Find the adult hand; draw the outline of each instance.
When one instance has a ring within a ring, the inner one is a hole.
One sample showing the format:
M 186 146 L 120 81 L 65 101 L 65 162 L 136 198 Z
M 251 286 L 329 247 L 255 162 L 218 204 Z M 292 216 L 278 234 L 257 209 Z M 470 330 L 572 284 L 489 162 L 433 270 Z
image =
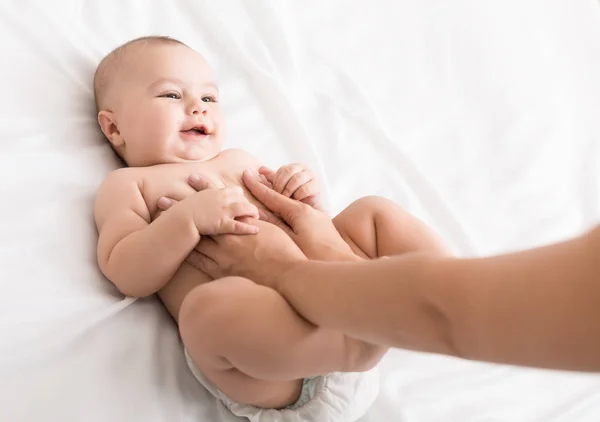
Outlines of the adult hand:
M 327 214 L 299 201 L 287 197 L 277 192 L 263 183 L 255 170 L 246 170 L 243 174 L 243 182 L 252 194 L 259 201 L 267 208 L 281 218 L 277 218 L 267 214 L 264 218 L 269 222 L 279 227 L 290 236 L 300 248 L 307 258 L 317 260 L 352 260 L 359 259 L 340 235 Z
M 230 235 L 214 236 L 202 236 L 200 242 L 187 258 L 187 262 L 215 278 L 233 275 L 242 276 L 272 287 L 274 278 L 288 267 L 293 262 L 306 259 L 306 257 L 286 232 L 280 229 L 286 224 L 278 221 L 276 217 L 263 212 L 261 218 L 279 222 L 276 226 L 270 223 L 251 218 L 243 217 L 235 219 L 241 224 L 259 229 L 261 235 L 245 236 Z M 206 190 L 215 190 L 216 186 L 196 175 L 192 175 L 188 180 L 189 185 L 199 192 Z M 163 211 L 179 203 L 173 198 L 161 197 L 158 201 L 158 208 Z
M 275 288 L 279 276 L 292 266 L 295 262 L 306 260 L 305 256 L 299 248 L 287 234 L 273 224 L 258 220 L 245 219 L 245 221 L 260 228 L 259 234 L 250 236 L 232 235 L 204 236 L 187 258 L 187 262 L 215 278 L 234 275 L 248 278 L 260 284 Z

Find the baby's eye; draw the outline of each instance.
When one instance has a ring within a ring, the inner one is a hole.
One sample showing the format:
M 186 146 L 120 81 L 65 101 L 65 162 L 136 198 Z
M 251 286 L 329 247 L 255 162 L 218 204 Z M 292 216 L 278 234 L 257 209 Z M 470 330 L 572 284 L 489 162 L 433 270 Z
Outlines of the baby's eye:
M 159 96 L 163 98 L 176 99 L 180 99 L 181 97 L 178 93 L 172 92 L 168 92 L 170 93 L 166 93 Z
M 202 98 L 202 101 L 207 103 L 210 102 L 217 102 L 216 98 L 213 96 L 206 96 Z

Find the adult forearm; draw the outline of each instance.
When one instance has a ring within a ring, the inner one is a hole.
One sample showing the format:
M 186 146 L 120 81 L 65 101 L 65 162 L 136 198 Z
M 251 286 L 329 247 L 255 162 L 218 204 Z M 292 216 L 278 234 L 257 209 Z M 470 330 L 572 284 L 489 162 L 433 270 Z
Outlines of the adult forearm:
M 497 362 L 567 369 L 600 370 L 600 249 L 600 234 L 597 232 L 555 245 L 524 252 L 483 259 L 449 259 L 417 253 L 382 260 L 348 263 L 303 262 L 292 267 L 281 279 L 279 291 L 304 317 L 317 325 L 339 330 L 351 336 L 375 343 L 398 347 Z
M 430 271 L 432 264 L 441 260 L 440 256 L 430 256 L 419 252 L 380 260 L 369 260 L 347 263 L 336 263 L 313 261 L 304 261 L 295 265 L 281 277 L 278 290 L 300 314 L 316 325 L 341 331 L 350 336 L 377 344 L 428 351 L 451 353 L 452 349 L 447 337 L 447 325 L 440 314 L 423 295 L 426 283 L 432 284 Z
M 446 302 L 451 306 L 444 306 L 442 299 L 436 303 L 445 314 L 452 315 L 455 343 L 464 357 L 506 363 L 560 369 L 594 371 L 600 371 L 600 233 L 597 229 L 590 233 L 561 243 L 526 251 L 483 259 L 450 262 L 440 268 L 439 278 L 445 272 L 450 282 L 459 285 L 465 299 Z M 452 295 L 449 290 L 444 296 Z
M 129 235 L 120 241 L 112 250 L 106 266 L 107 275 L 124 295 L 136 297 L 144 297 L 155 293 L 163 287 L 173 276 L 181 264 L 197 244 L 200 237 L 192 221 L 185 217 L 180 209 L 175 207 L 165 212 L 145 228 Z

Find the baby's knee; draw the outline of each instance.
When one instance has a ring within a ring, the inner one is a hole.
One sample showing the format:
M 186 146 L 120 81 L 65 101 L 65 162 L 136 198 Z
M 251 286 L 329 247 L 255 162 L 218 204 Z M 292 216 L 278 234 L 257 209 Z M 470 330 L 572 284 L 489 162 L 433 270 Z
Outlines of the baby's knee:
M 384 197 L 376 196 L 366 196 L 356 200 L 350 204 L 348 208 L 356 212 L 363 214 L 367 213 L 368 214 L 373 215 L 390 210 L 392 208 L 396 208 L 398 207 L 395 203 L 388 199 Z

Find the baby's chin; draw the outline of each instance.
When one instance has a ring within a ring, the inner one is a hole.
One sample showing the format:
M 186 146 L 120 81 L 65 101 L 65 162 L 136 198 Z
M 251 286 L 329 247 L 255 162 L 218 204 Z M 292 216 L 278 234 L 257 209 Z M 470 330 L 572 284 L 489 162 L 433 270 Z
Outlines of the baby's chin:
M 210 135 L 200 138 L 202 139 L 182 139 L 183 143 L 180 143 L 180 149 L 177 153 L 179 157 L 186 161 L 207 161 L 217 156 L 221 151 L 222 142 L 219 136 Z

